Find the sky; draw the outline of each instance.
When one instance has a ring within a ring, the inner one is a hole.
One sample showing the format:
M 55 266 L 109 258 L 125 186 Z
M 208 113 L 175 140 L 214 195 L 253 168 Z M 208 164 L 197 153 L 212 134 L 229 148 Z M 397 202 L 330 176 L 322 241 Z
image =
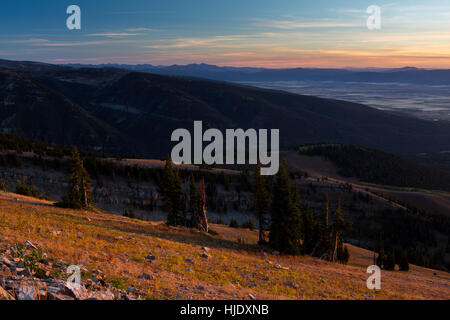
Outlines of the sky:
M 413 1 L 355 0 L 279 0 L 275 1 L 257 0 L 97 0 L 13 0 L 0 0 L 0 59 L 28 60 L 62 64 L 67 63 L 99 64 L 106 63 L 168 65 L 176 64 L 205 63 L 226 66 L 245 66 L 275 68 L 305 67 L 332 68 L 394 67 L 413 66 L 427 68 L 450 68 L 450 0 Z M 66 12 L 68 5 L 78 5 L 81 10 L 81 30 L 68 30 L 66 20 L 69 16 Z M 370 15 L 366 11 L 371 4 L 381 7 L 381 30 L 368 30 L 366 22 Z

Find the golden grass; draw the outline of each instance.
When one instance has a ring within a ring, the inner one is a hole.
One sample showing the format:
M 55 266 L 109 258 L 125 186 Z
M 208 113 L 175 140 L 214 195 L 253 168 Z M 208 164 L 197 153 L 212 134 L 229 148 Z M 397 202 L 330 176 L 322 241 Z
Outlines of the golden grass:
M 450 275 L 444 272 L 425 269 L 413 266 L 410 272 L 382 272 L 382 290 L 376 292 L 366 289 L 366 267 L 371 264 L 372 252 L 350 246 L 352 258 L 348 266 L 330 263 L 310 257 L 281 256 L 270 254 L 264 257 L 255 243 L 257 239 L 256 231 L 230 228 L 216 225 L 211 226 L 220 235 L 214 236 L 182 228 L 170 228 L 161 223 L 148 222 L 120 217 L 109 213 L 70 210 L 53 207 L 51 202 L 0 192 L 0 243 L 23 243 L 27 240 L 37 243 L 51 256 L 71 264 L 81 264 L 95 272 L 99 270 L 112 285 L 138 292 L 150 299 L 249 299 L 249 293 L 259 299 L 446 299 L 450 296 Z M 200 257 L 203 245 L 209 247 L 211 257 L 207 259 Z M 146 258 L 150 252 L 157 259 L 151 263 Z M 144 273 L 152 275 L 153 279 L 138 279 Z M 276 269 L 275 263 L 288 269 Z M 296 283 L 298 287 L 291 287 L 287 283 Z M 237 239 L 244 239 L 244 244 L 239 244 Z

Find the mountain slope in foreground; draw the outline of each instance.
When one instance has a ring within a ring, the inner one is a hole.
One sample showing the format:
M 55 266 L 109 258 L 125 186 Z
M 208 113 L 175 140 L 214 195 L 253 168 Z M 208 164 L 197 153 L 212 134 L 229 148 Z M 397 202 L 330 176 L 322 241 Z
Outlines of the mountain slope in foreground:
M 376 292 L 366 289 L 366 267 L 372 263 L 372 252 L 349 246 L 352 258 L 348 266 L 329 263 L 315 258 L 284 256 L 264 253 L 254 244 L 257 239 L 256 232 L 213 225 L 212 229 L 219 235 L 209 235 L 182 228 L 169 228 L 165 225 L 120 217 L 106 213 L 65 210 L 55 207 L 49 202 L 1 192 L 0 197 L 0 245 L 24 244 L 28 239 L 46 252 L 49 259 L 63 259 L 69 263 L 84 266 L 83 283 L 88 282 L 91 277 L 100 274 L 110 285 L 150 299 L 368 299 L 448 299 L 450 295 L 450 273 L 412 266 L 409 272 L 382 272 L 382 290 Z M 209 258 L 200 257 L 205 250 Z

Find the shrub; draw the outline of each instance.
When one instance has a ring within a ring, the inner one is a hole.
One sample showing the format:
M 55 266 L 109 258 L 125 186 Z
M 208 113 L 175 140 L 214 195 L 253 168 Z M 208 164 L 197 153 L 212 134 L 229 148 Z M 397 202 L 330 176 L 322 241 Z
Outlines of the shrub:
M 345 246 L 342 244 L 340 244 L 338 248 L 337 255 L 337 259 L 339 263 L 343 264 L 347 264 L 349 260 L 350 256 L 350 254 L 347 246 Z
M 40 193 L 34 185 L 29 185 L 27 184 L 25 176 L 23 176 L 22 179 L 17 181 L 16 193 L 21 195 L 33 197 L 41 199 L 47 199 L 47 197 L 46 197 Z
M 239 224 L 235 219 L 231 219 L 229 226 L 232 228 L 239 228 Z
M 409 271 L 409 264 L 407 256 L 405 252 L 404 251 L 401 251 L 400 255 L 399 253 L 398 263 L 400 272 L 401 271 Z
M 221 217 L 220 217 L 216 219 L 215 223 L 218 224 L 223 224 L 221 225 L 225 224 Z
M 8 192 L 9 188 L 5 180 L 1 179 L 0 180 L 0 191 Z
M 124 213 L 123 216 L 126 217 L 130 218 L 135 219 L 135 216 L 133 208 L 130 206 L 124 209 Z
M 246 229 L 254 230 L 255 229 L 255 225 L 252 219 L 249 219 L 248 221 L 242 224 L 242 228 L 248 228 Z

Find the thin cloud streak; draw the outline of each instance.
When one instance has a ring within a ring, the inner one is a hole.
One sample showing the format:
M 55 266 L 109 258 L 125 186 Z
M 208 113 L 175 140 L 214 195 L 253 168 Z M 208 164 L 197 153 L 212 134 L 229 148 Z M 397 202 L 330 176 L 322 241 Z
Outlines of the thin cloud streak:
M 311 28 L 342 28 L 359 27 L 362 25 L 359 23 L 354 23 L 331 21 L 308 21 L 286 20 L 257 20 L 252 23 L 254 26 L 270 28 L 281 29 L 288 29 Z
M 110 37 L 108 38 L 121 37 L 136 36 L 141 35 L 138 33 L 96 33 L 92 34 L 88 34 L 88 36 L 95 37 Z

